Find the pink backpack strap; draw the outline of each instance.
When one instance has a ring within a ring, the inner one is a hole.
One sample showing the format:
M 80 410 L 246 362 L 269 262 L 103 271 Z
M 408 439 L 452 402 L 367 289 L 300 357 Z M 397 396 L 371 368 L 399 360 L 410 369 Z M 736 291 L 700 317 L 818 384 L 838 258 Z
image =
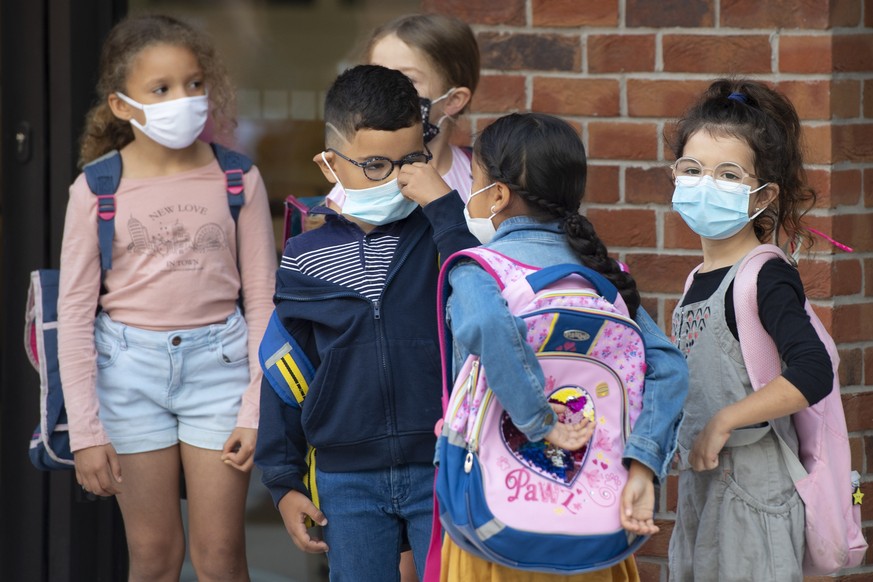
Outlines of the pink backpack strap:
M 760 321 L 757 297 L 757 284 L 759 272 L 765 263 L 775 258 L 789 261 L 783 250 L 773 245 L 760 245 L 743 259 L 735 277 L 733 295 L 738 333 L 744 362 L 754 390 L 759 389 L 781 374 L 782 370 L 781 360 L 775 343 Z

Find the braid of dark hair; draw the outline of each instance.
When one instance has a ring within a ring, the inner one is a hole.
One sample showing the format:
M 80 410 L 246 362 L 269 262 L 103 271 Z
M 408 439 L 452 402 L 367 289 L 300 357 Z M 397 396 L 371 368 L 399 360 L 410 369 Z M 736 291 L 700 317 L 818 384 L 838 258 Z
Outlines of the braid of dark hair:
M 606 247 L 598 236 L 592 223 L 584 216 L 576 212 L 567 212 L 564 217 L 562 222 L 569 244 L 579 258 L 583 265 L 600 273 L 610 281 L 619 291 L 628 309 L 629 315 L 634 319 L 641 302 L 640 296 L 634 278 L 628 273 L 621 270 L 618 262 L 608 256 Z
M 576 209 L 569 209 L 564 205 L 529 192 L 513 184 L 507 184 L 511 191 L 519 195 L 530 204 L 538 207 L 554 217 L 560 220 L 570 245 L 584 266 L 592 269 L 603 275 L 617 288 L 627 307 L 631 318 L 635 317 L 641 301 L 635 281 L 630 274 L 621 270 L 617 261 L 609 257 L 606 247 L 598 236 L 592 223 Z

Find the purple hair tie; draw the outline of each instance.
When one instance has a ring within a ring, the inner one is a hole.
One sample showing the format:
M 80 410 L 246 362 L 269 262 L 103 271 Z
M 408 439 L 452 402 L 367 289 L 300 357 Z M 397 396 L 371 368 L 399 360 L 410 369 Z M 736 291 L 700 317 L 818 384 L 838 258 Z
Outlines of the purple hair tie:
M 748 105 L 748 100 L 747 96 L 741 93 L 737 92 L 732 92 L 727 98 L 730 100 L 734 100 Z

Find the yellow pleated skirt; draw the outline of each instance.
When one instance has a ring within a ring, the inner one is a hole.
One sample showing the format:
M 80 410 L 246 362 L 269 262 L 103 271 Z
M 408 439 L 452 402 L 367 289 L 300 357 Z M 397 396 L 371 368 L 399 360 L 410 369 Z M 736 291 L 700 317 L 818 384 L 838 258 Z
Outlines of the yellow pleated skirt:
M 441 582 L 638 582 L 640 578 L 633 556 L 610 568 L 584 574 L 566 575 L 532 572 L 513 569 L 489 562 L 465 552 L 446 535 L 443 540 L 441 559 Z

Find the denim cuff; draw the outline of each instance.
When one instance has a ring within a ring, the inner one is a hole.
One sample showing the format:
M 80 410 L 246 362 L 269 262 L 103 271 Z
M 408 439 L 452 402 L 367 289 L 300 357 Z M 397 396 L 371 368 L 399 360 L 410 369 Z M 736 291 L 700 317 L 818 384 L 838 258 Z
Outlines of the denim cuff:
M 527 437 L 529 441 L 534 442 L 543 440 L 553 428 L 555 424 L 558 420 L 557 415 L 551 407 L 547 406 L 544 410 L 536 414 L 531 421 L 523 425 L 516 424 L 517 428 Z

